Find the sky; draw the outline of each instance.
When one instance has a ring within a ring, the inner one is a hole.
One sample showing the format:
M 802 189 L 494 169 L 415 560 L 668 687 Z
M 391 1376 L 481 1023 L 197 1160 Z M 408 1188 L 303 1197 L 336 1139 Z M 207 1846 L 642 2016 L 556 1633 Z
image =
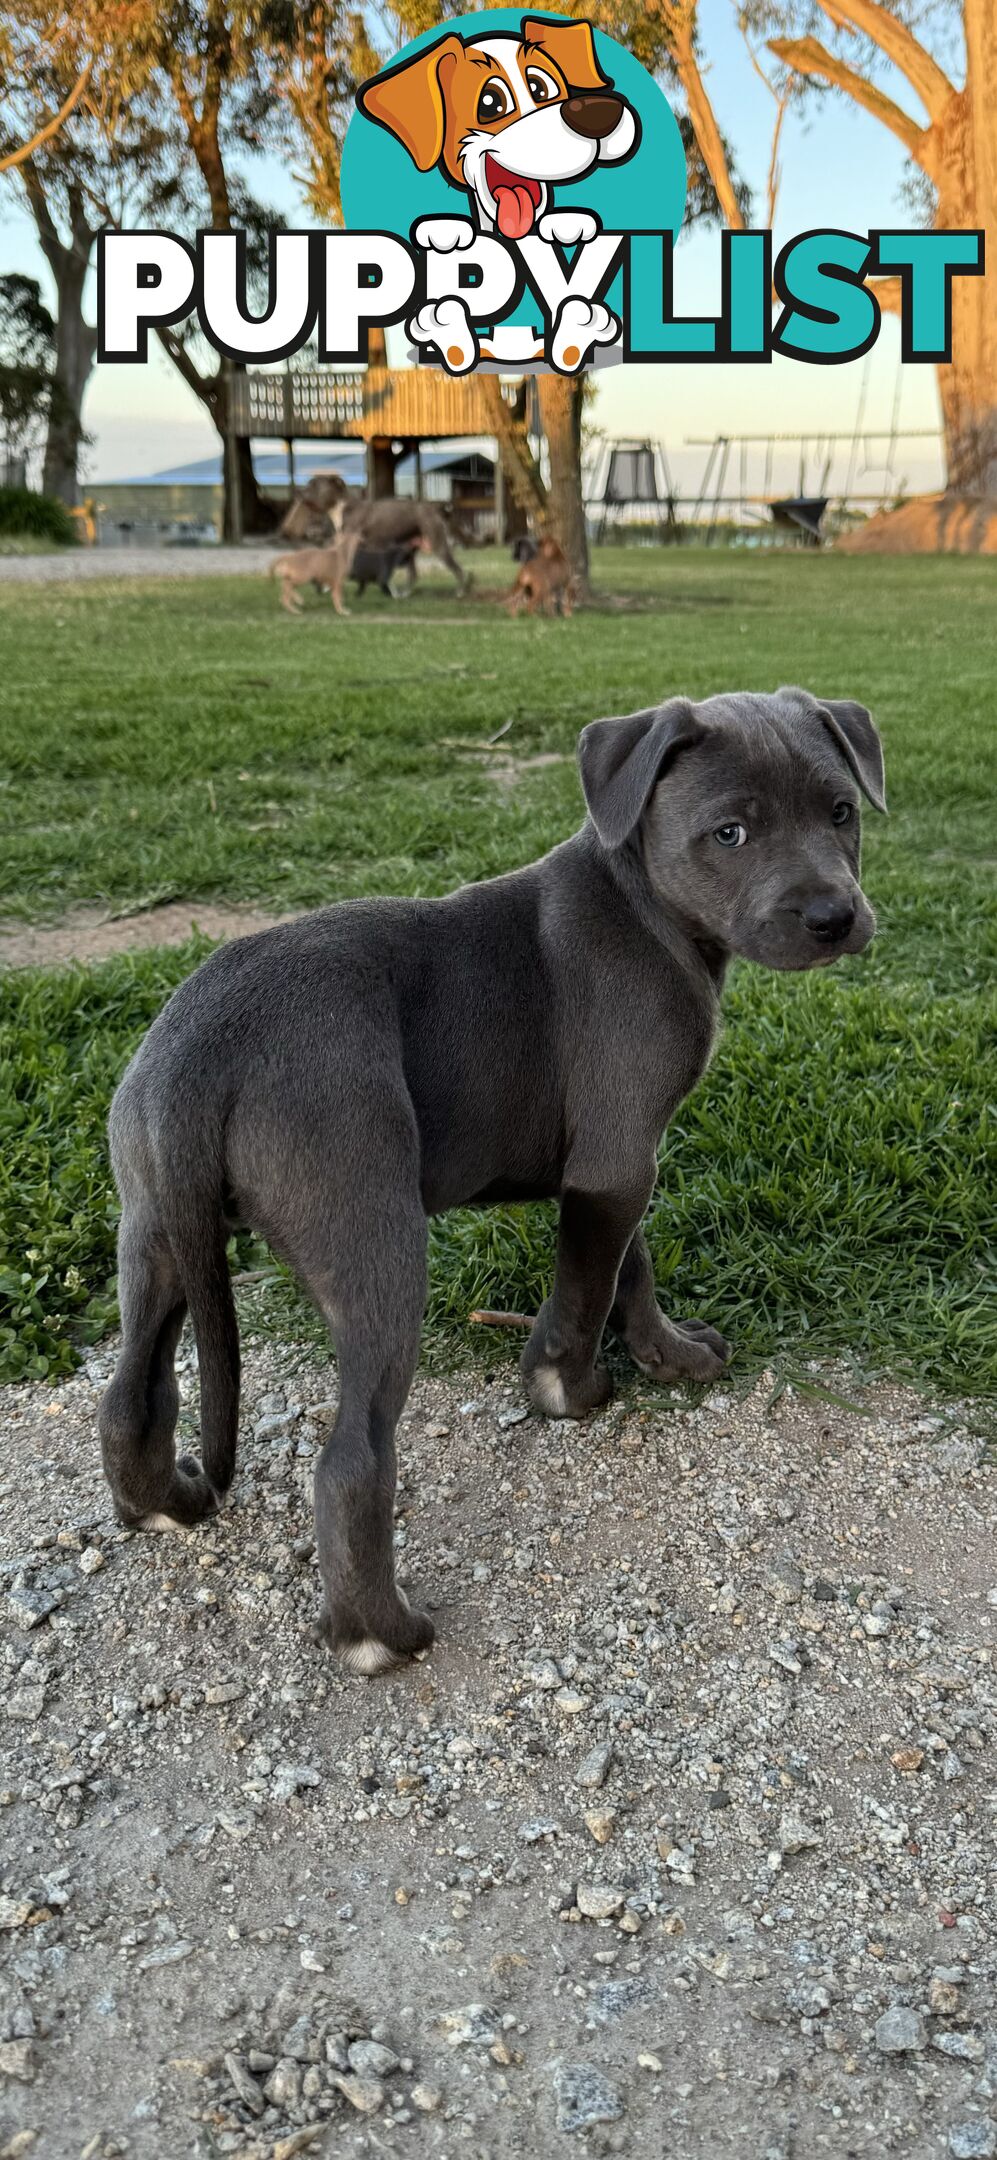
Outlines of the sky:
M 866 429 L 936 428 L 939 414 L 934 369 L 900 362 L 898 322 L 885 315 L 878 342 L 864 361 L 817 369 L 775 358 L 770 367 L 698 366 L 602 369 L 591 418 L 605 435 L 647 438 L 664 446 L 677 488 L 697 491 L 708 453 L 687 439 L 772 431 L 804 433 L 813 441 L 833 430 L 852 432 L 861 403 Z M 825 225 L 864 231 L 881 224 L 917 222 L 903 203 L 904 151 L 883 126 L 839 97 L 827 97 L 787 116 L 781 142 L 782 185 L 775 218 L 775 248 L 794 234 Z M 84 467 L 89 484 L 131 479 L 216 453 L 219 439 L 199 404 L 151 338 L 147 365 L 96 367 L 87 395 L 83 420 L 92 439 Z M 721 127 L 753 192 L 755 224 L 763 224 L 774 104 L 753 68 L 736 25 L 735 0 L 702 0 L 700 16 L 709 92 Z M 719 233 L 699 232 L 682 241 L 676 256 L 676 310 L 691 314 L 711 312 L 719 301 Z M 0 194 L 0 270 L 17 269 L 37 277 L 50 298 L 50 283 L 31 220 L 14 185 L 7 183 Z M 897 441 L 892 474 L 912 488 L 938 485 L 942 471 L 936 441 Z M 261 194 L 294 221 L 303 222 L 298 194 L 285 168 L 262 160 L 257 174 Z M 868 444 L 859 456 L 854 486 L 876 492 L 884 485 L 885 442 Z M 795 489 L 800 474 L 798 450 L 775 452 L 774 484 Z M 747 452 L 746 486 L 760 489 L 765 451 Z M 842 484 L 851 448 L 844 442 L 835 454 L 831 486 Z M 812 447 L 802 478 L 814 489 L 822 459 Z M 388 346 L 394 364 L 402 354 Z

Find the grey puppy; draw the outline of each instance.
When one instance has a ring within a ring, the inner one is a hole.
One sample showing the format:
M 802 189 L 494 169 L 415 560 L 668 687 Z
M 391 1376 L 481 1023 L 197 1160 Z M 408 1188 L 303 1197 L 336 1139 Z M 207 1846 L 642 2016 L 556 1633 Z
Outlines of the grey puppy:
M 575 836 L 526 868 L 435 900 L 360 900 L 331 907 L 220 949 L 172 996 L 125 1074 L 111 1109 L 111 1148 L 123 1209 L 120 1234 L 121 1361 L 99 1411 L 105 1468 L 122 1521 L 146 1527 L 193 1523 L 216 1508 L 233 1479 L 238 1419 L 239 1343 L 225 1250 L 232 1228 L 252 1224 L 297 1271 L 326 1319 L 338 1350 L 341 1404 L 316 1473 L 317 1546 L 326 1597 L 321 1631 L 354 1671 L 372 1673 L 432 1642 L 433 1624 L 396 1588 L 393 1560 L 395 1429 L 416 1365 L 426 1286 L 427 1216 L 460 1204 L 560 1198 L 556 1278 L 523 1352 L 522 1369 L 533 1406 L 552 1416 L 581 1416 L 610 1394 L 598 1350 L 608 1322 L 642 1371 L 661 1381 L 712 1381 L 731 1355 L 724 1338 L 702 1320 L 672 1321 L 660 1312 L 641 1220 L 655 1184 L 657 1143 L 671 1115 L 706 1070 L 718 1022 L 720 989 L 731 954 L 777 969 L 809 969 L 866 947 L 876 924 L 859 884 L 859 790 L 884 810 L 881 743 L 864 707 L 791 690 L 684 700 L 585 727 L 578 750 L 589 819 Z M 201 1461 L 173 1457 L 178 1398 L 173 1356 L 188 1307 L 198 1343 L 201 1387 Z

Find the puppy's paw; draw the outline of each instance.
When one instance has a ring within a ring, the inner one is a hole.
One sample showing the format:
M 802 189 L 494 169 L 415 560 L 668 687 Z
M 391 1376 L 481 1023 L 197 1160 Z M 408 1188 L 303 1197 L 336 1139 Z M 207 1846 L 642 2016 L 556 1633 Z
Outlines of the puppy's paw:
M 706 1323 L 696 1320 L 672 1324 L 660 1315 L 660 1328 L 653 1336 L 625 1338 L 629 1354 L 643 1372 L 663 1386 L 684 1380 L 701 1385 L 709 1384 L 721 1376 L 733 1353 L 732 1347 L 721 1334 Z
M 435 1628 L 427 1613 L 410 1607 L 403 1591 L 399 1590 L 391 1606 L 386 1604 L 370 1615 L 369 1628 L 354 1610 L 347 1611 L 326 1605 L 317 1620 L 314 1632 L 316 1640 L 323 1643 L 337 1655 L 348 1672 L 360 1677 L 373 1678 L 429 1650 L 435 1639 Z
M 533 1407 L 545 1416 L 556 1418 L 582 1418 L 606 1403 L 612 1395 L 612 1383 L 607 1368 L 596 1364 L 583 1372 L 570 1372 L 556 1362 L 538 1364 L 524 1371 L 526 1391 Z
M 470 220 L 444 216 L 419 219 L 412 229 L 412 237 L 415 245 L 422 249 L 444 254 L 467 249 L 472 246 L 476 237 L 475 227 Z
M 537 222 L 537 231 L 541 240 L 566 247 L 589 242 L 602 230 L 601 221 L 596 214 L 581 209 L 575 210 L 565 208 L 544 213 Z
M 563 302 L 556 321 L 551 348 L 551 358 L 554 366 L 561 372 L 574 373 L 584 366 L 594 346 L 614 344 L 621 335 L 621 322 L 603 303 L 590 301 L 577 297 L 570 297 Z
M 465 304 L 460 298 L 453 296 L 434 303 L 426 303 L 408 323 L 408 333 L 414 343 L 432 345 L 438 349 L 444 366 L 450 374 L 459 375 L 466 373 L 477 363 L 479 347 Z
M 198 1524 L 216 1514 L 224 1502 L 209 1482 L 197 1458 L 183 1454 L 179 1459 L 168 1487 L 158 1506 L 142 1513 L 119 1500 L 116 1510 L 119 1520 L 124 1527 L 134 1530 L 188 1533 Z

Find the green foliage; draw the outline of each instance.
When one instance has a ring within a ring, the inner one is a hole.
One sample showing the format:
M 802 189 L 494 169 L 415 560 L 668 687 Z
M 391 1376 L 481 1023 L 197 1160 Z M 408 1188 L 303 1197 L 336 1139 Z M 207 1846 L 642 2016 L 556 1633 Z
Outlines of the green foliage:
M 26 459 L 40 443 L 53 401 L 52 375 L 55 353 L 55 327 L 50 313 L 43 303 L 38 282 L 17 272 L 0 275 L 0 445 L 8 473 L 14 460 Z
M 76 536 L 72 520 L 63 504 L 55 498 L 23 488 L 0 486 L 0 538 L 33 538 L 58 546 L 75 544 Z
M 860 695 L 873 706 L 885 735 L 891 819 L 866 818 L 866 882 L 881 922 L 869 955 L 813 977 L 786 978 L 735 968 L 714 1067 L 668 1131 L 649 1232 L 664 1300 L 673 1312 L 708 1315 L 738 1342 L 740 1370 L 834 1352 L 864 1371 L 900 1367 L 956 1392 L 997 1385 L 992 1235 L 995 903 L 988 757 L 997 630 L 989 563 L 611 550 L 595 563 L 613 598 L 567 622 L 510 622 L 485 598 L 461 604 L 434 578 L 403 608 L 368 596 L 344 625 L 317 601 L 297 624 L 275 612 L 271 589 L 252 580 L 0 590 L 6 676 L 0 695 L 3 848 L 24 915 L 61 911 L 70 896 L 130 907 L 181 894 L 302 906 L 358 891 L 430 892 L 525 861 L 572 829 L 581 811 L 572 751 L 579 725 L 600 712 L 630 710 L 668 693 L 801 679 L 825 694 Z M 0 996 L 0 1371 L 62 1371 L 112 1312 L 114 1204 L 103 1141 L 108 1096 L 148 1022 L 205 945 L 79 969 L 6 975 Z M 550 1276 L 553 1210 L 507 1208 L 447 1216 L 433 1226 L 428 1343 L 469 1350 L 465 1315 L 477 1304 L 534 1308 Z M 254 1319 L 321 1340 L 320 1328 L 284 1275 L 257 1252 L 270 1278 L 248 1294 Z M 511 580 L 508 559 L 475 557 L 479 579 Z M 45 641 L 45 695 L 40 695 L 36 655 Z

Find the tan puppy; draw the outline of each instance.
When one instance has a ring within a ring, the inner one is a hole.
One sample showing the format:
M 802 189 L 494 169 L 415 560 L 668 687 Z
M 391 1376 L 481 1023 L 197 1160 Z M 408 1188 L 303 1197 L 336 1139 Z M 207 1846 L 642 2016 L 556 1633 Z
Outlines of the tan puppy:
M 470 39 L 451 33 L 362 85 L 356 96 L 360 110 L 403 143 L 420 172 L 438 166 L 454 188 L 467 188 L 479 228 L 517 241 L 529 233 L 550 204 L 553 185 L 578 181 L 601 163 L 628 159 L 639 141 L 639 123 L 632 108 L 598 67 L 591 25 L 586 21 L 551 21 L 524 15 L 519 34 L 497 32 Z
M 359 535 L 349 532 L 324 548 L 299 549 L 275 560 L 268 570 L 268 577 L 281 577 L 281 605 L 294 616 L 302 611 L 303 595 L 300 588 L 313 582 L 319 590 L 328 589 L 336 613 L 344 617 L 350 612 L 342 603 L 343 584 L 350 573 L 359 541 Z
M 524 608 L 527 613 L 572 614 L 573 577 L 570 565 L 560 545 L 552 535 L 544 534 L 536 555 L 521 565 L 516 581 L 505 604 L 511 615 L 518 615 Z

